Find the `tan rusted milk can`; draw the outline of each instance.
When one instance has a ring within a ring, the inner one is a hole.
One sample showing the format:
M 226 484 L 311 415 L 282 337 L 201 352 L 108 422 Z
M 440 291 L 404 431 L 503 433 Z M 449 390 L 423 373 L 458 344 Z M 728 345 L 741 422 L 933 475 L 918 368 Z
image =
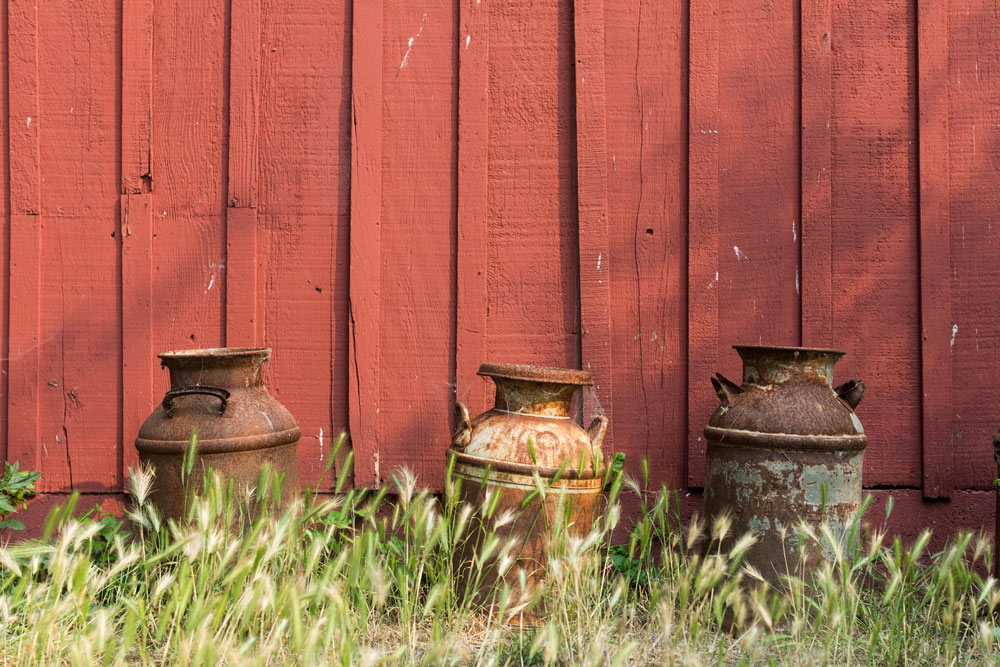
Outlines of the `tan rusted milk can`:
M 285 475 L 280 489 L 283 506 L 299 494 L 297 445 L 300 437 L 300 430 L 291 414 L 269 393 L 262 380 L 261 369 L 272 353 L 269 348 L 215 348 L 168 352 L 157 355 L 169 372 L 171 388 L 142 426 L 135 442 L 141 460 L 155 465 L 156 476 L 152 501 L 165 517 L 181 518 L 184 508 L 184 490 L 181 474 L 184 458 L 194 432 L 198 434 L 197 457 L 187 486 L 196 491 L 202 489 L 204 473 L 209 466 L 224 477 L 234 479 L 237 486 L 256 485 L 262 468 L 267 464 L 273 472 Z
M 454 476 L 460 483 L 459 500 L 470 503 L 479 513 L 487 494 L 498 493 L 498 504 L 492 520 L 476 520 L 463 558 L 466 569 L 473 553 L 481 547 L 482 531 L 507 510 L 515 513 L 515 520 L 499 529 L 498 536 L 505 542 L 513 539 L 515 561 L 505 574 L 505 580 L 514 587 L 518 580 L 517 569 L 524 568 L 531 588 L 541 581 L 546 565 L 546 546 L 556 520 L 560 492 L 565 492 L 568 506 L 569 533 L 582 536 L 590 531 L 599 505 L 603 470 L 602 443 L 608 422 L 605 416 L 596 416 L 587 431 L 570 416 L 570 401 L 580 387 L 594 384 L 590 374 L 583 371 L 525 365 L 484 363 L 477 373 L 493 380 L 496 386 L 495 406 L 472 420 L 466 406 L 460 402 L 456 404 L 457 426 L 450 453 L 454 458 Z M 543 500 L 535 498 L 522 508 L 522 503 L 537 489 L 533 476 L 536 472 L 550 489 Z M 480 583 L 489 584 L 496 580 L 497 573 L 493 568 Z
M 857 379 L 833 388 L 833 365 L 844 355 L 843 351 L 792 347 L 734 346 L 743 360 L 743 383 L 739 386 L 718 374 L 711 381 L 721 402 L 703 431 L 708 443 L 704 513 L 710 520 L 727 511 L 733 518 L 731 540 L 749 531 L 758 539 L 744 559 L 772 583 L 779 583 L 782 574 L 799 572 L 801 551 L 798 526 L 801 520 L 817 529 L 825 520 L 838 540 L 844 537 L 853 513 L 859 508 L 862 498 L 862 460 L 867 438 L 854 411 L 864 392 L 864 385 Z M 832 558 L 832 545 L 817 546 L 804 539 L 808 550 L 802 565 L 805 573 L 822 558 Z

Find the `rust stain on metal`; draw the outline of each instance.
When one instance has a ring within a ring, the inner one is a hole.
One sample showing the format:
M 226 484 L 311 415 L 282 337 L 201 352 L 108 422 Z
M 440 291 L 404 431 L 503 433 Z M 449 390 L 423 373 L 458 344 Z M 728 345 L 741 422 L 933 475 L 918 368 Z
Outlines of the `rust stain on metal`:
M 863 397 L 864 384 L 858 379 L 833 388 L 833 366 L 845 353 L 839 350 L 758 346 L 735 346 L 744 362 L 742 385 L 718 375 L 711 380 L 721 403 L 704 430 L 708 444 L 705 501 L 705 514 L 711 519 L 728 512 L 733 520 L 731 539 L 750 531 L 758 540 L 744 559 L 772 583 L 779 583 L 781 576 L 802 566 L 808 570 L 821 558 L 832 559 L 834 545 L 826 544 L 803 559 L 797 526 L 801 520 L 817 528 L 824 521 L 832 527 L 835 539 L 841 539 L 849 528 L 850 518 L 860 505 L 862 488 L 862 458 L 868 440 L 853 410 Z
M 157 472 L 152 501 L 166 518 L 181 518 L 184 506 L 184 492 L 181 476 L 184 455 L 194 432 L 198 433 L 198 456 L 189 483 L 192 489 L 201 489 L 205 469 L 210 466 L 224 477 L 234 479 L 238 487 L 256 484 L 260 471 L 265 465 L 277 473 L 283 473 L 282 502 L 287 504 L 299 494 L 297 447 L 301 432 L 294 418 L 268 391 L 261 378 L 261 368 L 270 357 L 270 348 L 214 348 L 168 352 L 158 355 L 170 375 L 171 388 L 142 426 L 135 442 L 141 460 L 153 464 Z
M 498 494 L 494 519 L 508 511 L 515 517 L 512 522 L 499 528 L 496 535 L 504 542 L 514 544 L 512 566 L 500 573 L 494 561 L 480 585 L 489 585 L 502 577 L 516 592 L 519 568 L 526 571 L 529 593 L 541 582 L 546 568 L 546 548 L 557 521 L 567 521 L 569 534 L 584 536 L 591 528 L 598 508 L 603 470 L 602 443 L 608 419 L 598 415 L 586 431 L 570 417 L 570 401 L 579 387 L 592 385 L 590 374 L 583 371 L 523 365 L 483 363 L 478 374 L 492 378 L 497 388 L 494 408 L 472 419 L 463 403 L 456 403 L 456 430 L 449 453 L 455 458 L 454 474 L 459 482 L 459 499 L 481 513 L 488 497 Z M 460 572 L 467 574 L 474 555 L 480 551 L 490 519 L 480 517 L 460 557 Z M 536 495 L 535 472 L 551 490 L 542 497 Z M 560 514 L 560 494 L 565 494 L 567 515 Z M 532 624 L 538 618 L 525 616 L 524 621 Z

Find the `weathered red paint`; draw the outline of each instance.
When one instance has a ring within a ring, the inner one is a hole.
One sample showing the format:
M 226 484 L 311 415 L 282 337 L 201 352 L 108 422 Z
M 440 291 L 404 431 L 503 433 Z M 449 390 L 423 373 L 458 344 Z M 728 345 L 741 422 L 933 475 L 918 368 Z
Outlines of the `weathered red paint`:
M 439 486 L 456 395 L 478 413 L 490 392 L 474 372 L 486 358 L 586 368 L 599 385 L 585 402 L 613 414 L 614 448 L 626 452 L 633 473 L 647 456 L 653 479 L 678 487 L 700 485 L 705 461 L 701 430 L 714 404 L 707 377 L 738 370 L 725 351 L 734 342 L 844 346 L 850 351 L 839 378 L 864 377 L 869 389 L 859 415 L 868 429 L 865 484 L 912 488 L 940 498 L 991 484 L 990 437 L 1000 423 L 997 367 L 1000 227 L 994 230 L 1000 153 L 995 137 L 1000 47 L 987 37 L 1000 25 L 997 8 L 983 0 L 953 0 L 946 8 L 916 0 L 735 2 L 446 0 L 427 3 L 216 0 L 200 2 L 9 0 L 4 22 L 2 143 L 2 297 L 1 454 L 44 471 L 44 490 L 110 493 L 122 490 L 135 430 L 167 383 L 154 369 L 153 350 L 253 342 L 277 350 L 267 384 L 302 425 L 302 481 L 317 482 L 335 435 L 351 425 L 359 485 L 380 484 L 402 463 Z
M 584 413 L 589 415 L 599 411 L 613 424 L 613 404 L 611 299 L 609 263 L 607 132 L 605 57 L 605 1 L 574 0 L 574 27 L 575 79 L 578 224 L 581 358 L 586 359 L 584 368 L 593 376 L 594 393 L 585 392 L 583 398 Z M 609 429 L 603 440 L 613 448 L 613 429 Z
M 380 366 L 381 267 L 382 167 L 383 67 L 383 1 L 372 1 L 353 4 L 352 43 L 352 137 L 351 172 L 349 346 L 349 383 L 350 429 L 355 457 L 355 483 L 364 486 L 378 486 L 382 479 L 379 461 L 378 421 Z

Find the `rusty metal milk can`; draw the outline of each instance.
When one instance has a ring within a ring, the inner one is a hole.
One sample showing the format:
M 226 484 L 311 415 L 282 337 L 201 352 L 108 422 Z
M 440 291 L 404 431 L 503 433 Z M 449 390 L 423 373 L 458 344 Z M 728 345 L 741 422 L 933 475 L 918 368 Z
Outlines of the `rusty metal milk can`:
M 169 372 L 171 388 L 140 429 L 135 445 L 142 461 L 153 464 L 157 473 L 151 500 L 166 518 L 181 518 L 184 510 L 184 489 L 181 476 L 183 460 L 194 432 L 198 434 L 197 458 L 187 485 L 194 490 L 201 490 L 205 468 L 209 466 L 226 478 L 234 479 L 237 487 L 256 485 L 261 469 L 267 464 L 273 472 L 283 474 L 281 497 L 283 507 L 299 494 L 297 445 L 301 434 L 295 419 L 268 391 L 262 382 L 261 369 L 272 353 L 269 348 L 215 348 L 167 352 L 157 355 Z
M 743 361 L 743 383 L 739 386 L 718 374 L 711 381 L 721 402 L 703 431 L 708 444 L 704 514 L 711 520 L 728 510 L 732 517 L 731 540 L 749 531 L 758 539 L 744 559 L 775 585 L 783 574 L 800 572 L 800 541 L 797 526 L 801 520 L 817 528 L 825 521 L 839 541 L 848 529 L 851 516 L 859 507 L 862 499 L 862 461 L 867 438 L 854 411 L 864 392 L 864 385 L 857 379 L 833 389 L 833 366 L 845 353 L 835 350 L 790 347 L 734 346 Z M 812 542 L 802 564 L 806 573 L 820 558 L 833 556 L 829 543 L 819 548 Z
M 608 422 L 605 416 L 596 416 L 586 432 L 570 415 L 570 401 L 580 387 L 593 385 L 591 375 L 585 371 L 512 364 L 483 363 L 478 371 L 479 375 L 492 378 L 496 386 L 495 407 L 472 420 L 464 403 L 456 403 L 457 426 L 450 453 L 454 458 L 454 477 L 461 481 L 460 499 L 478 510 L 489 492 L 499 494 L 494 520 L 508 510 L 515 514 L 514 521 L 498 529 L 498 537 L 516 542 L 513 554 L 516 559 L 504 578 L 513 585 L 517 580 L 517 570 L 523 567 L 532 586 L 539 582 L 545 570 L 547 541 L 557 520 L 558 496 L 564 490 L 569 508 L 569 533 L 582 536 L 590 531 L 598 509 L 603 473 L 602 443 Z M 543 501 L 536 498 L 522 508 L 522 503 L 536 490 L 535 471 L 550 488 Z M 467 550 L 474 551 L 480 547 L 481 535 L 473 534 L 467 543 Z M 494 571 L 480 582 L 485 585 L 497 579 Z M 473 521 L 478 527 L 493 521 Z

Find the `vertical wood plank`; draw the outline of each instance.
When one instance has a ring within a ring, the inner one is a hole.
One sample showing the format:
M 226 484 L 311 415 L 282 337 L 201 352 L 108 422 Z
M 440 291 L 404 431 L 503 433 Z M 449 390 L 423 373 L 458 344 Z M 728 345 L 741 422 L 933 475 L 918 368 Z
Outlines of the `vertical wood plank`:
M 918 53 L 918 111 L 920 206 L 920 277 L 922 404 L 923 492 L 925 498 L 947 498 L 951 496 L 953 469 L 952 349 L 957 328 L 953 323 L 951 301 L 950 204 L 949 177 L 949 3 L 945 0 L 918 0 L 917 31 Z
M 689 125 L 689 263 L 688 296 L 689 312 L 688 335 L 688 392 L 690 396 L 687 473 L 687 484 L 693 488 L 704 484 L 706 444 L 703 437 L 704 419 L 695 406 L 704 404 L 706 396 L 711 396 L 710 376 L 717 372 L 719 340 L 719 220 L 718 213 L 719 191 L 719 134 L 713 130 L 719 126 L 719 0 L 690 0 Z
M 122 307 L 122 429 L 123 433 L 122 454 L 122 480 L 138 465 L 138 454 L 134 446 L 134 441 L 143 422 L 153 408 L 153 369 L 154 351 L 152 345 L 152 257 L 153 194 L 123 194 L 121 201 Z
M 353 132 L 351 186 L 350 266 L 349 416 L 351 441 L 354 452 L 355 483 L 359 486 L 378 486 L 380 481 L 378 430 L 381 245 L 380 237 L 382 152 L 382 0 L 354 3 L 352 23 L 352 122 Z
M 831 0 L 833 52 L 833 109 L 831 149 L 832 197 L 833 344 L 849 352 L 836 368 L 838 379 L 863 378 L 868 390 L 857 412 L 861 422 L 871 425 L 864 463 L 865 485 L 922 487 L 919 255 L 919 205 L 917 65 L 916 4 L 907 0 L 874 0 L 865 3 Z
M 573 37 L 573 4 L 568 0 L 557 2 L 523 2 L 504 0 L 489 5 L 489 56 L 487 232 L 487 357 L 552 366 L 580 367 L 579 264 Z
M 264 0 L 261 11 L 261 54 L 257 126 L 259 163 L 255 206 L 257 213 L 257 255 L 263 271 L 258 275 L 258 319 L 267 336 L 259 340 L 275 351 L 266 371 L 268 388 L 294 414 L 303 434 L 299 444 L 300 480 L 325 492 L 333 489 L 337 474 L 322 475 L 336 438 L 349 427 L 349 311 L 352 124 L 351 85 L 351 2 L 336 3 L 335 9 L 318 0 Z M 346 447 L 337 456 L 346 457 Z
M 665 3 L 654 0 L 605 0 L 605 58 L 608 200 L 609 279 L 614 286 L 611 307 L 615 437 L 614 451 L 625 452 L 627 471 L 639 480 L 646 460 L 651 482 L 677 489 L 687 486 L 688 424 L 687 285 L 688 281 L 687 154 L 688 128 L 687 66 L 688 22 L 687 3 Z
M 122 0 L 122 75 L 121 150 L 122 194 L 137 194 L 150 192 L 152 188 L 151 157 L 152 107 L 153 0 Z
M 10 306 L 7 458 L 20 462 L 22 469 L 39 470 L 41 466 L 39 420 L 39 385 L 41 301 L 41 238 L 40 173 L 38 83 L 38 21 L 36 0 L 8 0 L 8 42 L 10 241 Z
M 1000 5 L 992 0 L 948 0 L 948 82 L 936 84 L 938 98 L 948 97 L 948 212 L 951 252 L 951 328 L 954 344 L 949 340 L 951 359 L 953 474 L 951 489 L 970 489 L 995 490 L 996 466 L 989 443 L 998 426 L 997 411 L 981 407 L 1000 405 L 1000 383 L 996 382 L 1000 365 L 1000 268 L 1000 227 L 995 216 L 1000 209 L 1000 137 L 995 130 L 1000 112 L 1000 41 L 983 37 L 1000 32 Z M 931 101 L 933 91 L 921 91 L 922 103 Z
M 456 347 L 456 391 L 458 399 L 465 401 L 473 415 L 486 408 L 486 385 L 476 374 L 480 364 L 486 360 L 488 171 L 489 167 L 488 143 L 489 99 L 489 7 L 491 0 L 461 0 L 460 11 L 459 96 L 458 123 L 459 146 L 458 153 L 457 282 Z
M 10 221 L 9 198 L 5 195 L 0 197 L 0 218 L 3 222 L 4 229 L 0 233 L 0 458 L 7 460 L 8 437 L 7 422 L 9 393 L 10 323 L 10 290 L 10 248 L 9 241 Z M 7 12 L 0 8 L 0 33 L 5 39 L 0 39 L 0 110 L 0 151 L 0 185 L 4 193 L 8 192 L 10 144 L 8 107 L 9 93 L 8 67 L 9 63 L 8 41 L 5 37 L 8 33 Z
M 606 438 L 608 452 L 613 441 L 613 398 L 612 383 L 610 286 L 608 223 L 608 194 L 605 65 L 605 1 L 574 0 L 574 10 L 576 122 L 579 247 L 581 346 L 582 365 L 594 378 L 596 398 L 588 392 L 584 393 L 585 419 L 599 410 L 611 421 Z
M 152 154 L 153 0 L 122 0 L 121 162 L 122 192 L 120 204 L 121 293 L 122 359 L 122 479 L 139 464 L 134 442 L 141 425 L 153 407 L 153 382 L 154 354 L 152 340 L 152 231 L 153 201 Z
M 393 380 L 379 383 L 379 456 L 381 476 L 388 480 L 402 466 L 414 472 L 424 487 L 442 490 L 454 409 L 455 271 L 454 267 L 457 169 L 457 107 L 458 7 L 453 0 L 428 0 L 418 4 L 408 0 L 383 0 L 383 30 L 382 61 L 384 119 L 382 128 L 381 319 L 379 351 L 382 376 Z
M 801 0 L 801 145 L 802 221 L 800 233 L 801 255 L 801 281 L 802 345 L 816 347 L 834 347 L 833 332 L 832 252 L 831 159 L 832 87 L 831 73 L 832 59 L 832 26 L 830 0 Z
M 254 346 L 263 340 L 263 336 L 258 276 L 260 272 L 257 249 L 257 207 L 258 123 L 261 36 L 261 0 L 231 0 L 228 147 L 228 205 L 226 219 L 226 344 L 230 346 Z

